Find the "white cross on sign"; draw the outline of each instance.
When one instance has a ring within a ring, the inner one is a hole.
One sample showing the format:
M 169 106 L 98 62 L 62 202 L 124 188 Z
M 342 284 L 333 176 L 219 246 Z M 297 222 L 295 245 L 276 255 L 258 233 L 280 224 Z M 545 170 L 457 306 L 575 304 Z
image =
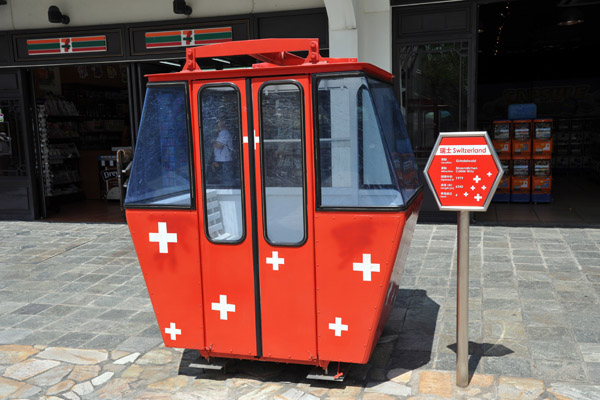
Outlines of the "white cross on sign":
M 478 193 L 474 198 L 479 202 L 482 198 L 482 195 L 481 197 Z
M 477 184 L 481 179 L 477 174 L 473 179 Z
M 166 222 L 158 222 L 158 233 L 149 233 L 149 242 L 159 242 L 159 253 L 168 253 L 168 243 L 177 243 L 177 233 L 167 233 L 167 226 Z
M 487 174 L 488 177 L 491 177 L 492 175 L 491 171 L 490 173 L 489 171 Z
M 258 145 L 260 141 L 260 137 L 254 132 L 254 150 L 256 150 L 256 146 Z M 244 136 L 243 139 L 243 143 L 248 143 L 249 138 L 247 137 L 249 136 Z
M 266 263 L 268 264 L 272 264 L 273 270 L 275 271 L 279 270 L 279 264 L 283 265 L 285 264 L 285 260 L 284 258 L 280 258 L 279 259 L 277 250 L 272 252 L 272 257 L 267 257 L 266 259 Z
M 342 318 L 336 317 L 335 319 L 335 323 L 329 323 L 329 329 L 335 331 L 335 336 L 336 336 L 340 337 L 342 331 L 348 331 L 348 325 L 344 324 L 342 324 Z
M 170 335 L 171 336 L 171 340 L 176 340 L 176 336 L 179 335 L 181 335 L 181 329 L 177 329 L 176 326 L 176 324 L 171 322 L 169 328 L 165 328 L 165 333 Z
M 223 320 L 227 320 L 228 318 L 227 312 L 235 312 L 235 305 L 233 304 L 227 304 L 227 296 L 225 295 L 220 295 L 220 302 L 218 303 L 212 303 L 212 310 L 219 311 L 220 313 L 220 319 Z
M 363 254 L 363 263 L 353 263 L 353 271 L 358 271 L 363 272 L 363 281 L 371 281 L 371 272 L 380 272 L 380 264 L 371 263 L 371 254 Z

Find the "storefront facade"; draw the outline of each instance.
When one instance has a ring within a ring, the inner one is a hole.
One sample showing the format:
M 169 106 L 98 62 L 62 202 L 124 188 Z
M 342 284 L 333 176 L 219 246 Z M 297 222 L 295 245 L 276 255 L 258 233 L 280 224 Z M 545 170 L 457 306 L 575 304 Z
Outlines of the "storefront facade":
M 144 98 L 147 73 L 180 71 L 183 64 L 186 47 L 214 43 L 272 37 L 318 37 L 325 52 L 328 48 L 327 15 L 324 8 L 283 11 L 268 12 L 270 7 L 264 6 L 266 12 L 212 17 L 72 27 L 68 24 L 55 24 L 58 28 L 3 31 L 0 35 L 0 129 L 3 133 L 0 144 L 0 219 L 19 219 L 26 220 L 52 217 L 72 204 L 86 199 L 113 205 L 115 199 L 114 152 L 120 148 L 133 150 Z M 214 69 L 250 66 L 250 57 L 233 60 L 209 60 L 201 67 Z M 66 15 L 69 5 L 61 7 Z
M 261 0 L 242 2 L 223 0 L 204 10 L 199 1 L 187 0 L 193 12 L 189 16 L 173 13 L 173 3 L 150 0 L 123 7 L 119 2 L 96 3 L 65 1 L 58 5 L 70 18 L 70 24 L 50 23 L 46 9 L 33 0 L 18 2 L 8 0 L 0 8 L 10 7 L 10 13 L 0 13 L 0 43 L 0 108 L 4 116 L 0 131 L 10 131 L 11 140 L 0 141 L 0 219 L 32 219 L 49 217 L 55 202 L 49 176 L 57 177 L 52 168 L 61 165 L 65 171 L 70 161 L 48 160 L 47 146 L 63 149 L 63 155 L 79 157 L 78 175 L 62 171 L 57 182 L 81 181 L 75 188 L 86 198 L 105 199 L 110 186 L 98 178 L 102 168 L 96 160 L 120 147 L 134 147 L 145 90 L 145 74 L 180 70 L 186 47 L 224 40 L 240 40 L 275 37 L 317 37 L 324 56 L 357 58 L 392 72 L 413 147 L 422 170 L 439 132 L 483 130 L 493 133 L 494 122 L 509 119 L 509 106 L 528 103 L 536 108 L 529 120 L 544 118 L 553 120 L 552 150 L 543 162 L 508 156 L 505 174 L 512 179 L 517 169 L 527 166 L 529 185 L 533 185 L 536 168 L 549 175 L 544 181 L 549 194 L 538 205 L 533 195 L 518 204 L 511 201 L 511 186 L 505 201 L 492 203 L 492 213 L 509 215 L 515 207 L 527 212 L 514 218 L 514 223 L 536 223 L 526 213 L 541 215 L 550 205 L 572 210 L 574 201 L 585 197 L 587 206 L 580 214 L 600 218 L 592 209 L 600 175 L 600 79 L 593 69 L 593 50 L 600 39 L 597 1 L 558 1 L 552 4 L 537 0 L 506 1 L 486 0 L 443 1 L 419 0 L 313 0 L 301 2 Z M 77 115 L 40 116 L 40 106 L 52 96 L 74 103 Z M 425 193 L 421 221 L 455 221 L 454 213 L 440 213 L 430 193 Z M 211 60 L 203 68 L 226 68 L 249 65 L 244 58 L 233 60 Z M 583 10 L 585 18 L 566 23 L 559 18 Z M 75 143 L 78 153 L 69 152 L 68 143 Z M 581 191 L 574 190 L 574 181 L 580 182 Z M 480 213 L 479 220 L 495 222 Z

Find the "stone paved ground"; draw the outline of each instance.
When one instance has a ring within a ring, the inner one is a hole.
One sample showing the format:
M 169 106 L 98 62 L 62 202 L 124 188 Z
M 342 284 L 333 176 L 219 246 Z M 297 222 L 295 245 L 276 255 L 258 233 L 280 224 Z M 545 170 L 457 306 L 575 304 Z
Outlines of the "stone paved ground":
M 344 384 L 306 381 L 307 367 L 242 361 L 233 361 L 226 372 L 202 372 L 186 367 L 197 354 L 190 350 L 164 348 L 126 225 L 116 224 L 65 224 L 38 222 L 0 222 L 0 398 L 29 399 L 303 399 L 600 399 L 600 229 L 471 227 L 469 325 L 471 381 L 466 390 L 455 387 L 455 354 L 456 272 L 455 225 L 417 225 L 397 304 L 380 342 L 367 366 L 353 369 Z

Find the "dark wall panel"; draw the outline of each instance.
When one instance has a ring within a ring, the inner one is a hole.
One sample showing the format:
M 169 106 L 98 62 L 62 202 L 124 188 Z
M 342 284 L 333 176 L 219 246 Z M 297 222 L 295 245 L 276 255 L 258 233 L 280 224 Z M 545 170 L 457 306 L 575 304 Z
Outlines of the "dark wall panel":
M 260 16 L 257 18 L 258 26 L 258 38 L 318 38 L 320 48 L 329 48 L 328 37 L 328 21 L 325 9 L 321 11 L 312 11 L 304 14 L 300 12 L 294 15 L 274 15 Z
M 0 215 L 7 212 L 14 211 L 29 211 L 30 195 L 27 186 L 6 186 L 2 185 L 0 188 Z

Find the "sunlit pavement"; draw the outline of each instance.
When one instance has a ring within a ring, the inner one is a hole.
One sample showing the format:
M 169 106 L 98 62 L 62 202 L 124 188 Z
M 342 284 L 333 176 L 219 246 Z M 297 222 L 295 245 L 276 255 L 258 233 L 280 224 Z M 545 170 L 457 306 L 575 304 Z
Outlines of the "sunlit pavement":
M 456 387 L 456 226 L 418 224 L 395 308 L 369 364 L 351 368 L 343 383 L 306 380 L 310 367 L 247 361 L 232 361 L 225 371 L 207 372 L 187 367 L 198 355 L 192 350 L 164 348 L 126 224 L 70 224 L 35 222 L 1 222 L 0 227 L 0 398 L 113 399 L 304 399 L 349 398 L 364 399 L 445 398 L 518 399 L 599 399 L 600 395 L 600 229 L 489 227 L 471 226 L 469 298 L 470 382 L 467 388 Z

